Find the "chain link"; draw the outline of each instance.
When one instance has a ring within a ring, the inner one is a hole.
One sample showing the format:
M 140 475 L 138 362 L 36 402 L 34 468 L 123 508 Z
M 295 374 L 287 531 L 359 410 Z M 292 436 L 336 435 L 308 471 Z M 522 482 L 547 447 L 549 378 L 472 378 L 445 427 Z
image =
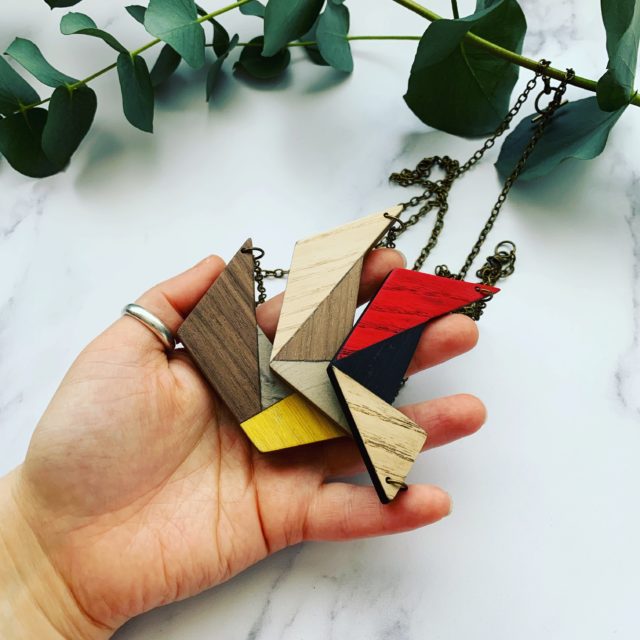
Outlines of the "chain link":
M 282 278 L 289 274 L 289 270 L 278 268 L 272 270 L 262 269 L 260 260 L 265 256 L 265 251 L 259 247 L 251 247 L 253 248 L 241 249 L 242 253 L 248 253 L 252 254 L 254 265 L 254 279 L 256 284 L 256 288 L 258 292 L 258 297 L 256 301 L 256 306 L 265 302 L 267 296 L 264 284 L 264 279 L 268 277 L 278 278 Z

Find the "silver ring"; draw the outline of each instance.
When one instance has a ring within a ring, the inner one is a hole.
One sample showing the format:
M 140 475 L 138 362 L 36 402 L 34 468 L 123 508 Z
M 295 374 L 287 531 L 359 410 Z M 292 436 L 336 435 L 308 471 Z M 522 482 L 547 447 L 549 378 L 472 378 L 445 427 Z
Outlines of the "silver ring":
M 168 351 L 175 349 L 175 339 L 170 329 L 156 316 L 144 308 L 136 304 L 127 304 L 122 311 L 122 316 L 126 315 L 136 319 L 150 330 L 157 336 Z

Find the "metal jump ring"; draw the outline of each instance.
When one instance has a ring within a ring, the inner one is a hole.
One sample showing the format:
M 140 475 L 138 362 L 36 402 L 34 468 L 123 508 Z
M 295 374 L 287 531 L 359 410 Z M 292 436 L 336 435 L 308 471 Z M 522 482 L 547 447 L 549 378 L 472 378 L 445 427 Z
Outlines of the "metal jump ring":
M 122 311 L 123 316 L 127 315 L 137 320 L 155 334 L 160 340 L 168 352 L 175 348 L 175 339 L 171 331 L 159 318 L 149 311 L 137 304 L 127 304 Z
M 394 480 L 390 477 L 386 476 L 385 481 L 386 483 L 399 488 L 400 491 L 407 491 L 408 489 L 408 485 L 404 482 L 396 480 Z

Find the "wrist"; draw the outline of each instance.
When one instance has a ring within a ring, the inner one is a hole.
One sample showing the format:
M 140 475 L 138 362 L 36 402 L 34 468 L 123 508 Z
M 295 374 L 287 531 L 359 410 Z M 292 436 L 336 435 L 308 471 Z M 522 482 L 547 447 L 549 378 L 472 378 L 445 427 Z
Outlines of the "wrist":
M 57 571 L 44 549 L 38 536 L 25 517 L 18 484 L 19 469 L 0 479 L 0 637 L 7 640 L 19 639 L 58 640 L 74 639 L 102 640 L 110 636 L 111 632 L 93 623 L 79 607 L 63 578 Z

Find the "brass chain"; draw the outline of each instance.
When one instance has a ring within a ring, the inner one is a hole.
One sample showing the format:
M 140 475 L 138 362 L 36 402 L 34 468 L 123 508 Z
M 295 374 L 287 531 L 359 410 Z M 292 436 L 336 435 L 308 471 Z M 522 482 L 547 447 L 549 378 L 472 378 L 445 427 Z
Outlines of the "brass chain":
M 552 87 L 550 80 L 544 73 L 550 62 L 543 59 L 539 63 L 534 77 L 530 79 L 503 120 L 494 132 L 472 155 L 464 164 L 447 156 L 434 156 L 422 159 L 414 169 L 405 169 L 390 176 L 390 181 L 404 187 L 419 185 L 424 189 L 422 193 L 401 204 L 402 212 L 420 206 L 419 210 L 403 221 L 398 218 L 377 246 L 395 248 L 395 240 L 409 228 L 415 225 L 434 209 L 436 217 L 430 236 L 413 265 L 413 270 L 420 271 L 438 241 L 449 206 L 448 197 L 455 180 L 471 169 L 506 131 L 542 77 L 544 82 L 544 88 L 534 101 L 538 115 L 532 120 L 537 122 L 534 132 L 513 170 L 506 180 L 485 224 L 459 272 L 454 275 L 445 264 L 437 266 L 436 274 L 444 277 L 464 279 L 493 228 L 510 191 L 551 119 L 561 105 L 569 81 L 575 75 L 573 69 L 567 69 L 567 75 L 556 87 Z M 498 243 L 493 253 L 476 273 L 482 284 L 494 286 L 499 280 L 512 274 L 515 268 L 516 246 L 510 240 Z M 260 261 L 265 255 L 263 248 L 256 247 L 242 251 L 252 254 L 254 262 L 254 276 L 258 293 L 257 305 L 266 301 L 265 277 L 284 278 L 290 271 L 280 268 L 270 270 L 262 269 Z M 460 312 L 478 320 L 491 297 L 489 290 L 480 302 L 464 307 Z M 544 109 L 539 106 L 542 96 L 552 94 L 552 99 Z M 440 179 L 432 180 L 431 174 L 435 168 L 445 173 Z
M 551 63 L 542 59 L 533 78 L 529 80 L 502 122 L 494 132 L 472 156 L 462 165 L 458 161 L 447 156 L 435 156 L 423 159 L 413 170 L 405 169 L 390 176 L 391 181 L 401 186 L 421 186 L 425 191 L 402 204 L 403 212 L 420 205 L 420 209 L 401 224 L 400 228 L 393 228 L 380 245 L 394 248 L 396 238 L 410 227 L 416 224 L 435 208 L 436 217 L 432 231 L 413 266 L 413 270 L 420 270 L 436 245 L 444 224 L 444 219 L 448 210 L 448 197 L 454 181 L 473 167 L 506 131 L 542 77 L 544 81 L 544 88 L 536 99 L 537 125 L 526 147 L 512 172 L 506 179 L 500 194 L 477 240 L 458 274 L 452 274 L 445 265 L 438 266 L 435 272 L 439 275 L 464 279 L 494 225 L 511 188 L 521 173 L 529 157 L 554 114 L 561 105 L 568 81 L 574 74 L 573 70 L 567 69 L 567 78 L 554 88 L 543 72 Z M 499 244 L 494 254 L 477 273 L 484 284 L 495 284 L 497 280 L 513 273 L 515 261 L 515 245 L 509 241 Z M 547 108 L 539 108 L 539 101 L 544 94 L 554 94 Z M 444 171 L 444 177 L 438 180 L 431 180 L 431 173 L 435 167 Z M 509 245 L 509 251 L 504 250 Z
M 271 270 L 263 269 L 260 260 L 265 256 L 265 251 L 259 247 L 253 247 L 249 249 L 241 249 L 242 253 L 248 253 L 252 254 L 254 265 L 254 279 L 256 284 L 256 288 L 258 292 L 258 297 L 256 301 L 256 306 L 265 302 L 267 296 L 264 284 L 264 279 L 268 277 L 278 278 L 282 278 L 289 274 L 289 270 L 278 268 Z

